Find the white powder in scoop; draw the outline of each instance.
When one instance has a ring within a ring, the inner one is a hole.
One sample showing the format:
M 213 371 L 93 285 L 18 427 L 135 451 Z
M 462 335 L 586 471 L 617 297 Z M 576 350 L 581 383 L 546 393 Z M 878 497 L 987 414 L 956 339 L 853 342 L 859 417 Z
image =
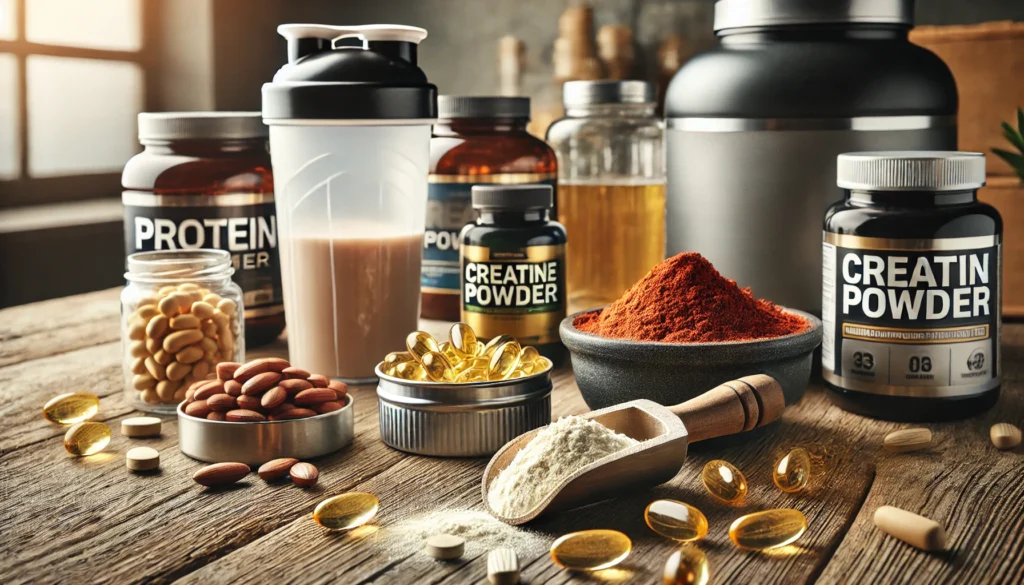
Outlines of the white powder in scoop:
M 566 478 L 579 469 L 607 456 L 637 444 L 636 440 L 616 432 L 596 422 L 577 416 L 563 417 L 543 429 L 522 449 L 492 483 L 488 493 L 488 501 L 492 509 L 506 517 L 517 517 L 530 512 Z

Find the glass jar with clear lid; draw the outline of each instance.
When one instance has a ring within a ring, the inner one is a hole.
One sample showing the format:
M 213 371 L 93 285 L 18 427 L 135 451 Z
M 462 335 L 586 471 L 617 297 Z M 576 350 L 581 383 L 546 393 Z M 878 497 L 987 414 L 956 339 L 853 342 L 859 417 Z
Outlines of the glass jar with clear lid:
M 242 362 L 244 355 L 244 311 L 242 289 L 231 280 L 234 272 L 230 254 L 223 250 L 178 250 L 134 253 L 128 256 L 127 285 L 121 295 L 122 342 L 124 359 L 125 397 L 135 407 L 144 411 L 173 414 L 189 386 L 215 373 L 216 365 L 221 362 Z
M 563 99 L 566 115 L 549 128 L 546 139 L 558 156 L 559 186 L 559 220 L 565 227 L 568 237 L 566 260 L 567 293 L 571 311 L 604 305 L 613 301 L 665 257 L 665 173 L 663 149 L 663 126 L 656 114 L 654 85 L 643 81 L 570 81 L 563 85 Z

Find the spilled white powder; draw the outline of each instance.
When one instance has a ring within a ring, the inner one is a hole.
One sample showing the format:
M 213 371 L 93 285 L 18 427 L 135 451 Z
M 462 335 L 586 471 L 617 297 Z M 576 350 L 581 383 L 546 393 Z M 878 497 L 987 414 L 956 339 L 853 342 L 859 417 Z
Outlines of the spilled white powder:
M 566 478 L 579 469 L 609 455 L 636 445 L 638 441 L 610 429 L 596 422 L 577 416 L 563 417 L 543 429 L 522 449 L 492 483 L 488 493 L 488 503 L 493 510 L 506 517 L 517 517 L 530 512 Z
M 384 530 L 376 539 L 396 555 L 411 548 L 419 548 L 428 537 L 438 534 L 448 534 L 465 538 L 467 555 L 485 554 L 491 549 L 503 546 L 511 547 L 523 556 L 535 556 L 543 554 L 551 544 L 549 536 L 535 533 L 521 527 L 514 527 L 501 522 L 486 512 L 478 510 L 447 509 L 418 515 L 402 520 L 394 526 Z

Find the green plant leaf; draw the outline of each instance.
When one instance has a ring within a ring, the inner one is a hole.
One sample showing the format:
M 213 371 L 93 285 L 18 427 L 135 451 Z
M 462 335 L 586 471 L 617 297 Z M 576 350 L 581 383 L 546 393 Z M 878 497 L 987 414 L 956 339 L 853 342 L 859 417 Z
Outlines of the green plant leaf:
M 1024 181 L 1024 154 L 1014 153 L 1003 149 L 993 148 L 992 152 L 1005 161 L 1012 167 L 1014 168 L 1016 174 Z
M 1022 134 L 1024 134 L 1024 108 L 1018 107 L 1017 110 L 1017 121 L 1018 131 Z
M 1007 122 L 1001 122 L 1001 126 L 1003 130 L 1003 134 L 1006 140 L 1014 146 L 1022 153 L 1024 153 L 1024 137 Z

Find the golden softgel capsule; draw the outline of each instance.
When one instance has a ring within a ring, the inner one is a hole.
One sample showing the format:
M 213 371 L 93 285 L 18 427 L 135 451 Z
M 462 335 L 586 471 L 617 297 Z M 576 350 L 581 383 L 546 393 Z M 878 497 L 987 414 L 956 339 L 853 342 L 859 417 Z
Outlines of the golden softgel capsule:
M 729 529 L 729 537 L 736 546 L 743 549 L 758 550 L 774 548 L 790 544 L 799 538 L 807 530 L 807 520 L 803 513 L 794 509 L 773 509 L 743 516 L 734 521 Z
M 365 524 L 373 518 L 379 509 L 379 499 L 370 493 L 354 492 L 332 497 L 322 501 L 317 505 L 313 513 L 313 518 L 316 523 L 330 530 L 350 530 Z
M 513 340 L 502 344 L 496 348 L 490 360 L 489 367 L 489 377 L 493 380 L 500 380 L 507 379 L 512 375 L 519 365 L 521 357 L 521 346 L 517 341 Z
M 57 396 L 49 400 L 43 407 L 43 416 L 49 421 L 60 424 L 73 424 L 87 420 L 98 412 L 99 404 L 99 397 L 89 393 L 65 393 Z
M 662 581 L 663 585 L 707 585 L 709 578 L 709 565 L 706 555 L 693 545 L 685 545 L 671 554 L 666 562 Z
M 806 449 L 797 447 L 793 449 L 775 463 L 772 472 L 773 481 L 782 491 L 791 493 L 802 491 L 808 486 L 810 478 L 812 465 L 810 455 Z
M 705 465 L 702 471 L 702 481 L 708 492 L 722 502 L 730 504 L 739 502 L 744 498 L 748 490 L 747 481 L 741 471 L 729 462 L 722 460 L 712 460 Z
M 382 371 L 387 374 L 393 374 L 393 370 L 397 365 L 416 360 L 409 352 L 392 352 L 385 357 L 381 365 Z
M 644 513 L 645 522 L 655 532 L 668 538 L 683 541 L 694 541 L 702 538 L 708 533 L 708 522 L 704 514 L 697 508 L 680 501 L 664 499 L 655 501 L 648 505 Z
M 482 350 L 480 351 L 480 355 L 489 356 L 493 355 L 494 351 L 501 345 L 510 341 L 516 341 L 514 337 L 510 335 L 498 335 L 490 340 L 487 344 L 483 346 Z
M 439 346 L 435 339 L 428 333 L 421 331 L 415 331 L 408 335 L 406 341 L 407 348 L 410 354 L 418 360 L 422 359 L 422 356 L 429 351 L 439 352 Z
M 449 340 L 451 349 L 458 354 L 464 359 L 477 355 L 477 349 L 478 341 L 474 331 L 468 324 L 459 322 L 453 325 L 449 332 Z
M 428 351 L 421 357 L 421 365 L 428 378 L 433 381 L 442 382 L 451 382 L 454 378 L 451 366 L 448 360 L 440 352 Z
M 425 371 L 423 367 L 420 363 L 413 361 L 398 364 L 394 369 L 394 375 L 399 378 L 416 381 L 424 381 L 428 379 Z
M 106 424 L 97 422 L 79 422 L 69 428 L 64 437 L 64 447 L 71 454 L 75 456 L 88 456 L 102 451 L 109 443 L 111 439 L 111 430 Z
M 629 555 L 632 547 L 631 539 L 623 533 L 615 530 L 597 529 L 599 530 L 588 530 L 567 534 L 554 541 L 550 551 L 552 559 L 556 564 L 566 569 L 590 571 L 605 569 L 617 565 Z

